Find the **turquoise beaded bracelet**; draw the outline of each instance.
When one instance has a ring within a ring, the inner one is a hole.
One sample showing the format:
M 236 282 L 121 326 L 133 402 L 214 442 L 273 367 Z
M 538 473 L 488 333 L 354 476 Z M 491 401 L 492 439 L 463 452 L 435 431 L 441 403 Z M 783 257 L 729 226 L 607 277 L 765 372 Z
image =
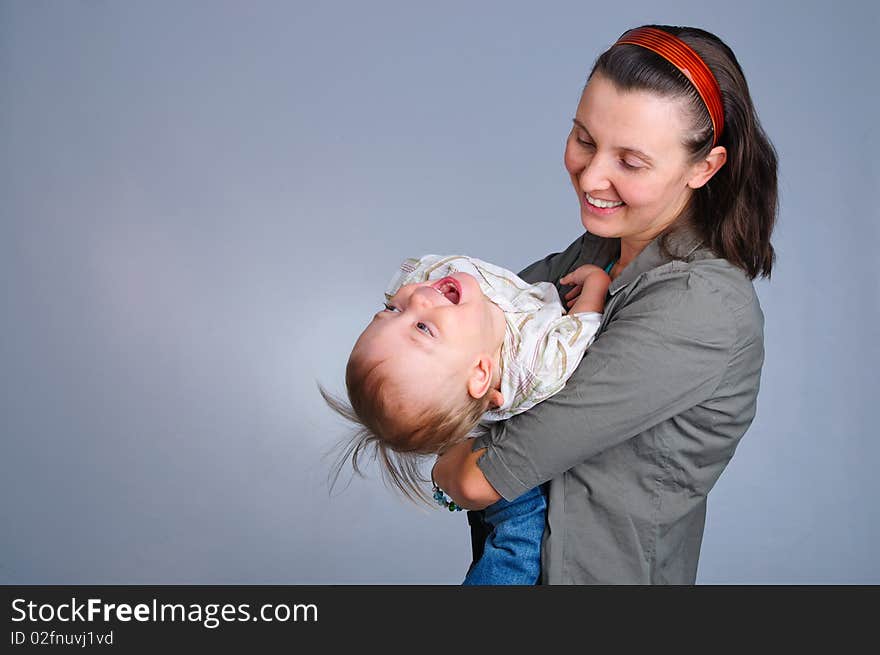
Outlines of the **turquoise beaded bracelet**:
M 449 511 L 462 511 L 463 508 L 450 499 L 448 499 L 444 492 L 435 483 L 433 486 L 433 499 L 441 506 L 447 507 Z

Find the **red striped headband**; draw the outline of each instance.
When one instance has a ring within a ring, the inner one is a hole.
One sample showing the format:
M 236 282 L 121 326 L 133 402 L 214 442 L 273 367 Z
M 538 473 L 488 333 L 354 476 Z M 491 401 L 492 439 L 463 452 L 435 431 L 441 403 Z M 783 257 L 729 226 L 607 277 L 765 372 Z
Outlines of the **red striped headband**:
M 683 41 L 670 33 L 651 27 L 641 27 L 626 32 L 615 44 L 630 44 L 643 47 L 656 53 L 674 65 L 686 76 L 696 89 L 708 110 L 713 127 L 713 146 L 717 144 L 724 127 L 723 107 L 720 88 L 715 77 L 707 65 L 697 53 Z

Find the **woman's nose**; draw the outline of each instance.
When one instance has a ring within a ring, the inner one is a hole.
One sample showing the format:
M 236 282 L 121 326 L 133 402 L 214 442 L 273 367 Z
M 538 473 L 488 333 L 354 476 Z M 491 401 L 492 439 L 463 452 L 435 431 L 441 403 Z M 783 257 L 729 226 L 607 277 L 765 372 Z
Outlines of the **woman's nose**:
M 608 173 L 608 164 L 607 160 L 597 154 L 592 157 L 586 164 L 578 177 L 582 190 L 587 192 L 608 189 L 611 185 Z

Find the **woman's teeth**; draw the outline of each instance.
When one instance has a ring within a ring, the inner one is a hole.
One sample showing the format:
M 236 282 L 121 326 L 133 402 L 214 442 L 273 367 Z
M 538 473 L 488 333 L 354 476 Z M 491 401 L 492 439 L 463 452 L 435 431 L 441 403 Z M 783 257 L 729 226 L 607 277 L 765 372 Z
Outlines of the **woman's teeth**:
M 593 197 L 589 194 L 585 192 L 585 197 L 590 204 L 595 206 L 599 208 L 611 208 L 623 205 L 624 203 L 621 201 L 610 201 L 599 199 Z

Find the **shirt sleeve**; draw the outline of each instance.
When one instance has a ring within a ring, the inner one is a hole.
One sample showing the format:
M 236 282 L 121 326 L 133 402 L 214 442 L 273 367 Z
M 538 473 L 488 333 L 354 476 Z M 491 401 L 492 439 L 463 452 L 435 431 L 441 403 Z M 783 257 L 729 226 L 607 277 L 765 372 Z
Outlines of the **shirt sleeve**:
M 611 315 L 607 325 L 591 345 L 577 370 L 561 391 L 526 412 L 489 427 L 475 442 L 474 449 L 486 447 L 488 451 L 476 462 L 491 485 L 508 501 L 594 456 L 711 397 L 723 377 L 736 337 L 735 320 L 718 292 L 702 278 L 687 271 L 675 271 L 646 284 L 639 280 L 622 307 Z

